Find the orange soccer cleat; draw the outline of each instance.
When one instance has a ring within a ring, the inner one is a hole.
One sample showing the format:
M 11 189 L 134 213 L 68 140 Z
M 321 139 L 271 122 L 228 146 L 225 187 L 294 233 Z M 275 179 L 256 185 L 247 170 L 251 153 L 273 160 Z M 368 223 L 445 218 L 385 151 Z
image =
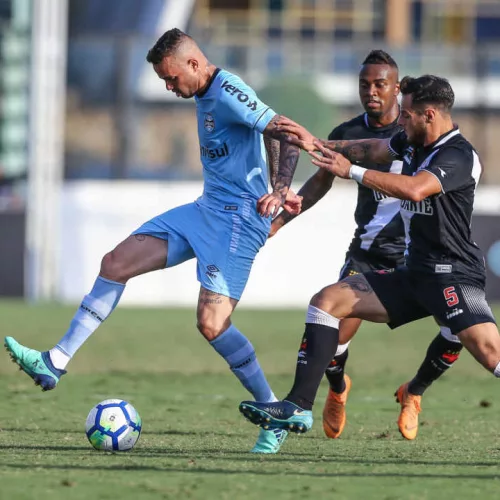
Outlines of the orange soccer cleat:
M 409 383 L 405 383 L 399 387 L 395 394 L 397 403 L 398 401 L 401 405 L 401 409 L 398 421 L 398 428 L 403 437 L 409 440 L 413 440 L 416 438 L 418 430 L 418 416 L 421 411 L 421 396 L 412 394 L 408 392 L 408 387 Z
M 344 378 L 346 387 L 344 391 L 340 394 L 335 392 L 330 388 L 329 389 L 323 412 L 323 428 L 325 433 L 328 438 L 335 439 L 339 438 L 343 431 L 346 423 L 346 416 L 345 407 L 348 395 L 352 385 L 350 377 L 344 374 Z

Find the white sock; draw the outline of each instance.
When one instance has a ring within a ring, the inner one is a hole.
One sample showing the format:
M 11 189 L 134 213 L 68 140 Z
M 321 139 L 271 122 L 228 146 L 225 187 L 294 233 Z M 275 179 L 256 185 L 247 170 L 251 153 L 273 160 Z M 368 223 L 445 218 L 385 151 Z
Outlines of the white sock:
M 59 349 L 59 348 L 55 347 L 49 350 L 49 354 L 51 361 L 55 368 L 60 370 L 64 370 L 71 358 L 70 356 Z
M 340 343 L 335 354 L 335 356 L 339 356 L 342 354 L 347 350 L 349 345 L 351 341 L 348 341 L 347 343 L 340 345 Z
M 493 373 L 495 377 L 496 377 L 500 378 L 500 361 L 495 368 Z
M 328 326 L 338 329 L 339 327 L 339 319 L 316 307 L 309 304 L 306 316 L 306 323 L 310 323 Z

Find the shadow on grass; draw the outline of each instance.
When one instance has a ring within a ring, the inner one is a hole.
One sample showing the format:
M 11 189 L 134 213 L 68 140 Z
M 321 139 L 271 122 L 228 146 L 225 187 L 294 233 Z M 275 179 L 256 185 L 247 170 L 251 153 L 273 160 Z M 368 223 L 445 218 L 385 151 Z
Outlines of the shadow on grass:
M 319 465 L 337 464 L 380 465 L 448 467 L 498 467 L 498 462 L 494 460 L 487 462 L 476 462 L 405 459 L 400 458 L 396 460 L 369 460 L 362 458 L 351 458 L 340 455 L 319 456 L 311 453 L 297 453 L 283 452 L 278 455 L 266 455 L 254 454 L 242 449 L 230 450 L 211 448 L 196 448 L 179 450 L 164 448 L 137 448 L 129 452 L 97 452 L 89 446 L 26 445 L 0 445 L 0 450 L 21 452 L 44 451 L 63 452 L 72 451 L 87 452 L 93 454 L 97 453 L 96 458 L 108 455 L 146 459 L 171 458 L 205 460 L 214 460 L 262 464 L 265 460 L 270 463 L 298 463 L 307 462 Z M 65 468 L 65 466 L 48 465 L 47 468 Z M 500 472 L 490 476 L 500 478 Z M 6 464 L 6 466 L 18 467 L 15 464 Z M 138 467 L 147 469 L 149 466 L 139 466 Z M 92 469 L 92 467 L 82 467 L 82 469 Z M 433 474 L 428 477 L 438 477 Z M 68 468 L 78 467 L 69 465 Z M 102 467 L 107 470 L 107 465 Z M 420 477 L 417 473 L 414 477 Z M 450 477 L 458 477 L 451 474 Z M 24 467 L 20 463 L 19 467 Z
M 15 451 L 19 452 L 22 451 L 55 451 L 59 452 L 68 451 L 92 451 L 92 448 L 89 448 L 89 446 L 55 446 L 39 445 L 0 445 L 0 450 Z
M 371 478 L 398 478 L 439 479 L 476 479 L 480 480 L 489 479 L 496 480 L 500 479 L 500 473 L 494 474 L 464 474 L 460 473 L 454 474 L 404 473 L 395 472 L 393 473 L 386 472 L 376 473 L 360 473 L 356 472 L 350 473 L 305 472 L 297 471 L 284 472 L 280 471 L 273 472 L 264 470 L 260 467 L 255 469 L 240 469 L 236 470 L 226 469 L 208 469 L 200 467 L 194 467 L 190 466 L 185 468 L 164 467 L 136 465 L 110 465 L 106 466 L 54 465 L 1 464 L 0 466 L 12 469 L 25 470 L 60 470 L 99 471 L 124 471 L 178 473 L 190 474 L 229 475 L 254 474 L 261 476 L 280 476 L 289 475 L 306 477 L 327 478 L 335 477 L 358 478 L 362 477 Z
M 143 436 L 199 436 L 212 436 L 235 437 L 241 437 L 241 433 L 236 433 L 199 430 L 190 431 L 174 430 L 160 430 L 158 431 L 147 431 L 142 433 Z M 0 431 L 5 432 L 37 433 L 56 434 L 76 434 L 80 435 L 84 432 L 79 429 L 55 429 L 33 428 L 0 428 Z
M 71 429 L 55 429 L 33 428 L 9 428 L 1 427 L 0 431 L 5 432 L 10 432 L 33 433 L 42 433 L 53 434 L 51 433 L 60 434 L 82 434 L 83 430 Z
M 334 463 L 368 465 L 407 465 L 411 466 L 420 465 L 424 466 L 461 467 L 498 467 L 498 461 L 492 459 L 492 462 L 471 462 L 427 460 L 413 460 L 405 459 L 385 460 L 383 459 L 369 460 L 361 458 L 351 458 L 340 455 L 321 456 L 305 453 L 292 453 L 282 452 L 277 455 L 269 455 L 253 454 L 243 450 L 200 449 L 196 448 L 191 450 L 148 449 L 146 453 L 139 449 L 132 452 L 133 456 L 142 458 L 155 457 L 184 456 L 187 458 L 228 460 L 232 461 L 251 462 L 261 463 L 265 461 L 287 463 L 297 463 L 306 462 L 318 464 L 326 464 Z M 239 455 L 229 457 L 224 455 Z M 500 478 L 500 471 L 498 475 Z

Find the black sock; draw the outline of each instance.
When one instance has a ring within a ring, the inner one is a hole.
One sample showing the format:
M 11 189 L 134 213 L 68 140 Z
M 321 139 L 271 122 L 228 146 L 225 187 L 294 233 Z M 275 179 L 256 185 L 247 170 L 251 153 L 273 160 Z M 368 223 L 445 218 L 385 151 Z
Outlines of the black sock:
M 461 343 L 451 341 L 446 339 L 439 333 L 433 340 L 429 346 L 426 356 L 415 377 L 409 384 L 408 390 L 411 394 L 418 395 L 422 395 L 428 387 L 446 371 L 449 369 L 458 358 L 463 347 Z
M 289 394 L 285 399 L 294 403 L 306 410 L 311 410 L 314 402 L 319 385 L 326 369 L 332 359 L 332 355 L 336 352 L 338 345 L 339 332 L 338 328 L 312 323 L 306 323 L 305 333 L 300 346 L 295 376 L 294 384 Z
M 346 351 L 339 355 L 338 355 L 333 358 L 325 372 L 325 374 L 329 382 L 331 390 L 339 394 L 343 392 L 346 388 L 344 377 L 344 371 L 346 362 L 348 358 L 348 348 Z

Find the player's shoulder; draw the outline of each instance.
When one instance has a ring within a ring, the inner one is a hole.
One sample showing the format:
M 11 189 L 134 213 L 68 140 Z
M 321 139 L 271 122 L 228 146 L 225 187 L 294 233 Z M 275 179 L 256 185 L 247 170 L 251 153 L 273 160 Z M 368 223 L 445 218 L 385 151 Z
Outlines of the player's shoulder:
M 455 136 L 450 139 L 449 144 L 450 147 L 454 147 L 457 149 L 461 149 L 462 151 L 470 153 L 475 152 L 475 148 L 467 138 L 461 134 L 459 130 L 456 130 L 459 132 Z
M 450 134 L 449 138 L 439 146 L 439 150 L 436 156 L 441 160 L 445 158 L 449 161 L 454 161 L 458 163 L 471 162 L 477 154 L 476 150 L 470 142 L 461 134 L 458 129 Z
M 242 81 L 241 77 L 236 74 L 222 68 L 219 68 L 217 77 L 220 82 L 227 81 L 234 82 L 238 81 Z
M 355 117 L 342 123 L 333 129 L 330 133 L 328 137 L 329 140 L 340 140 L 344 138 L 346 134 L 358 131 L 363 130 L 364 126 L 364 114 Z
M 238 95 L 241 93 L 254 93 L 253 89 L 239 76 L 224 69 L 220 69 L 216 78 L 217 84 L 222 95 L 226 94 L 231 95 Z

